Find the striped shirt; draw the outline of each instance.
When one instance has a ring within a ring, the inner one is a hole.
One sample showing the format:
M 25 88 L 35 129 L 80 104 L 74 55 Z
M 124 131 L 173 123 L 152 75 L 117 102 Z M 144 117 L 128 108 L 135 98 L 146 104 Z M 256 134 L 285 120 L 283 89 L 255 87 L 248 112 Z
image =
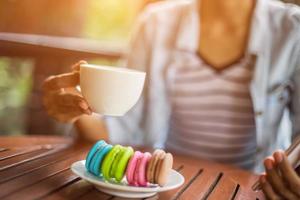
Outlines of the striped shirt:
M 221 71 L 217 71 L 204 62 L 200 57 L 193 53 L 185 52 L 177 52 L 182 56 L 175 56 L 169 67 L 173 71 L 169 89 L 172 111 L 170 121 L 170 129 L 166 143 L 166 147 L 174 151 L 203 158 L 225 163 L 229 163 L 247 169 L 252 169 L 254 166 L 254 159 L 256 147 L 255 119 L 249 86 L 252 77 L 251 56 L 246 56 L 236 63 Z

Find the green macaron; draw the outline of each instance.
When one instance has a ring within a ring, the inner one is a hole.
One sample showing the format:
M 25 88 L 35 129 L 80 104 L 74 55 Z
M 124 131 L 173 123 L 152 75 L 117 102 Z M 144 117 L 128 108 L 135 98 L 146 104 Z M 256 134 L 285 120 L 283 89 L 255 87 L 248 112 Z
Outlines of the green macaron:
M 110 172 L 110 176 L 111 178 L 115 178 L 115 174 L 117 169 L 118 164 L 123 155 L 126 150 L 126 148 L 122 146 L 120 149 L 119 153 L 117 154 L 111 166 Z
M 130 158 L 131 158 L 134 152 L 133 148 L 131 147 L 126 147 L 122 155 L 117 164 L 116 171 L 115 169 L 114 176 L 116 181 L 119 182 L 123 179 L 126 168 Z
M 111 177 L 115 178 L 116 181 L 119 182 L 123 179 L 124 173 L 126 169 L 127 165 L 128 162 L 130 158 L 133 154 L 134 152 L 132 148 L 130 147 L 122 147 L 122 148 L 118 154 L 113 162 L 112 167 L 111 165 L 110 176 Z
M 111 178 L 110 173 L 113 162 L 117 156 L 120 151 L 122 150 L 122 146 L 120 145 L 115 145 L 111 150 L 105 157 L 103 162 L 101 168 L 102 173 L 105 180 L 110 180 L 112 177 Z

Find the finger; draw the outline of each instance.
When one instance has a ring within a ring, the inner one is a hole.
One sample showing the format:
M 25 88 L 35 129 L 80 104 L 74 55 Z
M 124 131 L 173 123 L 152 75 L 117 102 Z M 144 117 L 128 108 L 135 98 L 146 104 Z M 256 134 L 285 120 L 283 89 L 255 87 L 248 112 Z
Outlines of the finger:
M 282 175 L 283 178 L 288 185 L 291 190 L 300 197 L 300 179 L 292 166 L 288 161 L 288 160 L 284 152 L 282 151 L 276 151 L 274 154 L 274 158 Z
M 60 106 L 78 106 L 79 102 L 81 101 L 85 101 L 83 97 L 79 94 L 74 93 L 70 93 L 63 91 L 61 91 L 57 93 L 53 93 L 53 97 L 52 95 L 53 101 L 56 101 L 56 104 Z
M 67 118 L 71 118 L 68 116 L 72 115 L 69 113 L 73 112 L 77 113 L 77 115 L 87 114 L 89 115 L 93 113 L 85 100 L 80 93 L 68 92 L 58 91 L 60 92 L 56 92 L 48 93 L 43 96 L 43 103 L 49 115 L 55 118 L 57 118 L 56 116 L 61 114 L 61 115 L 66 117 Z
M 63 88 L 72 87 L 76 87 L 79 83 L 80 78 L 79 76 L 79 72 L 73 72 L 71 73 L 67 73 L 49 77 L 44 81 L 43 88 L 44 91 L 52 91 L 59 90 Z
M 260 178 L 260 184 L 264 193 L 267 198 L 267 199 L 272 200 L 277 200 L 281 199 L 274 191 L 271 186 L 266 179 L 265 175 L 262 175 Z
M 74 71 L 79 71 L 81 63 L 82 64 L 89 64 L 84 60 L 80 60 L 80 61 L 71 66 L 71 69 Z
M 60 107 L 71 107 L 75 109 L 76 108 L 80 108 L 80 110 L 86 114 L 91 114 L 92 111 L 91 110 L 88 104 L 82 96 L 78 94 L 73 94 L 69 93 L 63 94 L 58 95 L 57 100 L 57 106 Z
M 279 174 L 277 169 L 275 165 L 273 157 L 269 157 L 265 160 L 264 164 L 266 169 L 266 176 L 269 183 L 275 192 L 286 199 L 295 199 L 295 195 L 285 186 L 284 181 Z
M 70 73 L 67 73 L 59 75 L 53 76 L 48 77 L 44 82 L 43 85 L 43 90 L 46 91 L 51 91 L 60 90 L 61 88 L 74 87 L 78 85 L 79 83 L 80 78 L 79 76 L 79 72 L 74 72 Z

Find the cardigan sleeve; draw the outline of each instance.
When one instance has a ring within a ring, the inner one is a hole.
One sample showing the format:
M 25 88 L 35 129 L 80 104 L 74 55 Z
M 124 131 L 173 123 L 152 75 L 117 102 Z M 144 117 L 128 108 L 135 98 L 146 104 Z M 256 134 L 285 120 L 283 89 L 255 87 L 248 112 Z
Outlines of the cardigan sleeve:
M 290 110 L 290 114 L 292 125 L 292 139 L 296 138 L 296 137 L 300 136 L 300 39 L 299 42 L 298 48 L 299 49 L 298 54 L 297 53 L 299 59 L 298 60 L 296 69 L 292 77 L 293 86 L 294 86 L 292 94 Z
M 129 52 L 127 58 L 126 67 L 146 72 L 146 80 L 142 96 L 138 102 L 125 116 L 116 118 L 111 117 L 107 118 L 107 124 L 111 142 L 116 143 L 123 143 L 147 146 L 158 148 L 163 148 L 169 131 L 171 107 L 168 97 L 168 83 L 170 72 L 168 65 L 176 37 L 176 25 L 180 16 L 181 11 L 185 4 L 176 4 L 165 1 L 148 6 L 139 19 L 132 38 Z
M 110 141 L 113 143 L 129 144 L 134 145 L 145 145 L 145 138 L 146 130 L 144 122 L 147 117 L 148 119 L 147 112 L 143 112 L 147 106 L 146 95 L 149 86 L 148 81 L 149 78 L 147 73 L 143 92 L 140 98 L 134 107 L 130 110 L 123 116 L 119 117 L 105 117 L 106 124 L 108 129 Z M 151 58 L 151 49 L 152 51 L 151 42 L 151 32 L 150 28 L 151 20 L 149 14 L 145 11 L 138 19 L 132 35 L 130 43 L 129 50 L 125 59 L 125 67 L 145 72 L 149 71 Z

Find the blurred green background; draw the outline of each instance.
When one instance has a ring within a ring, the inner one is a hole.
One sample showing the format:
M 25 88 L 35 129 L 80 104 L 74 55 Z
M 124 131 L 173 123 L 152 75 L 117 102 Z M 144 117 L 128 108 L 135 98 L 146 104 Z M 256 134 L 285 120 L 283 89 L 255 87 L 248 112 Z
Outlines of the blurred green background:
M 24 118 L 25 110 L 24 106 L 27 100 L 28 95 L 31 88 L 31 72 L 33 67 L 33 63 L 31 60 L 17 59 L 18 58 L 13 59 L 5 57 L 0 57 L 0 120 L 0 134 L 7 134 L 14 135 L 23 133 L 25 122 Z
M 143 5 L 143 0 L 66 0 L 62 1 L 50 0 L 24 0 L 20 1 L 8 0 L 2 0 L 0 3 L 0 32 L 8 32 L 62 36 L 88 38 L 126 45 L 130 31 L 136 15 Z M 25 106 L 32 88 L 32 73 L 34 69 L 34 59 L 26 58 L 18 58 L 0 57 L 0 135 L 19 135 L 24 133 L 26 125 L 25 114 L 26 110 Z M 107 63 L 106 60 L 101 59 L 93 61 L 99 63 Z

